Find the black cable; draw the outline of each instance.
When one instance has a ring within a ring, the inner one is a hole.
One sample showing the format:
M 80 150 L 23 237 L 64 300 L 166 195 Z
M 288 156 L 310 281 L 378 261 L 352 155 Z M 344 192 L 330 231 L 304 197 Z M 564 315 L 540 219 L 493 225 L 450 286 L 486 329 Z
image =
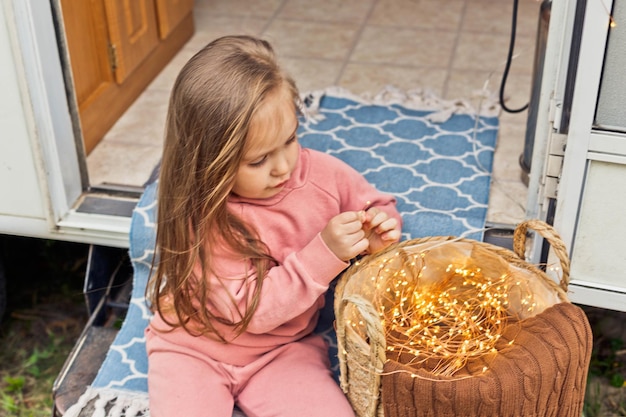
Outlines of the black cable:
M 517 15 L 519 0 L 513 0 L 512 20 L 510 40 L 508 53 L 500 87 L 499 96 L 500 105 L 504 111 L 511 113 L 518 113 L 523 111 L 528 108 L 528 104 L 527 104 L 520 108 L 516 109 L 511 109 L 507 107 L 504 101 L 504 94 L 506 83 L 511 65 L 515 42 L 516 34 L 517 19 Z

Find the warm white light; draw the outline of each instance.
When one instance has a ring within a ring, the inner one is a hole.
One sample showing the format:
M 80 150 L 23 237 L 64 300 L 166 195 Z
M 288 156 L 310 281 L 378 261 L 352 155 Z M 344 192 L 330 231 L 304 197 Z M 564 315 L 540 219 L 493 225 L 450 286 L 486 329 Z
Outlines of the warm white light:
M 436 282 L 422 282 L 427 265 L 425 252 L 411 254 L 401 250 L 391 256 L 380 260 L 376 268 L 378 275 L 370 278 L 377 285 L 374 300 L 382 324 L 386 333 L 387 351 L 407 359 L 407 354 L 413 357 L 405 364 L 418 366 L 436 375 L 452 376 L 466 365 L 469 360 L 489 354 L 497 354 L 496 344 L 501 337 L 504 327 L 511 321 L 518 320 L 507 310 L 509 291 L 514 288 L 523 295 L 515 301 L 530 312 L 536 305 L 531 294 L 525 293 L 521 281 L 507 272 L 497 271 L 493 273 L 470 263 L 462 264 L 449 263 L 439 271 L 441 275 Z

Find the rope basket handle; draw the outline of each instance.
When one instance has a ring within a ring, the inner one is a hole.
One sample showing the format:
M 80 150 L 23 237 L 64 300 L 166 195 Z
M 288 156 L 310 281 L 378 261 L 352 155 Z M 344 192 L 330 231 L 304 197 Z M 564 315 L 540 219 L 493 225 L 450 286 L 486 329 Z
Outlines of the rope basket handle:
M 336 326 L 337 338 L 340 362 L 340 382 L 343 392 L 348 394 L 350 390 L 347 375 L 348 375 L 346 354 L 348 349 L 345 343 L 347 339 L 345 327 L 344 309 L 348 304 L 352 304 L 357 310 L 363 319 L 366 326 L 367 337 L 368 337 L 367 343 L 369 350 L 369 358 L 368 380 L 366 386 L 369 391 L 361 393 L 368 396 L 368 401 L 362 417 L 374 417 L 379 416 L 381 396 L 380 398 L 381 375 L 386 358 L 386 340 L 383 326 L 376 311 L 371 302 L 359 295 L 355 294 L 351 294 L 346 296 L 339 301 L 342 308 L 336 311 L 336 316 L 341 324 Z M 337 306 L 337 297 L 335 303 Z M 343 289 L 339 290 L 343 293 Z
M 570 278 L 570 262 L 567 250 L 564 243 L 556 230 L 551 226 L 543 221 L 535 219 L 531 219 L 523 222 L 518 225 L 514 232 L 513 243 L 514 253 L 521 259 L 525 261 L 526 243 L 528 228 L 538 233 L 549 242 L 560 262 L 562 271 L 562 275 L 560 279 L 560 287 L 567 292 Z

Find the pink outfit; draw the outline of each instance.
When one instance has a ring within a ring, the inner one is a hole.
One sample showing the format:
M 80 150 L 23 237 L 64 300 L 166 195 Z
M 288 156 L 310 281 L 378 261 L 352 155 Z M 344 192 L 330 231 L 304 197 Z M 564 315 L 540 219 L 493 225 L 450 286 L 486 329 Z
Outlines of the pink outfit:
M 354 416 L 350 406 L 330 373 L 325 343 L 319 336 L 311 335 L 324 301 L 324 295 L 331 281 L 349 265 L 331 253 L 319 234 L 332 217 L 342 212 L 362 210 L 367 202 L 401 221 L 393 197 L 379 192 L 356 171 L 345 163 L 329 155 L 308 149 L 301 149 L 298 163 L 284 189 L 276 196 L 263 200 L 232 197 L 229 202 L 230 210 L 255 228 L 279 264 L 271 269 L 264 281 L 258 307 L 246 332 L 236 337 L 227 326 L 217 327 L 230 343 L 222 343 L 206 337 L 194 337 L 179 328 L 167 333 L 159 330 L 171 330 L 157 313 L 146 330 L 149 361 L 149 388 L 152 417 L 187 416 L 231 416 L 234 402 L 249 416 Z M 214 300 L 225 300 L 208 306 L 225 317 L 239 318 L 225 290 L 234 296 L 241 309 L 245 309 L 244 276 L 249 264 L 225 251 L 219 254 L 222 261 L 216 272 L 223 277 L 231 277 L 214 286 Z M 225 288 L 221 294 L 217 292 L 220 285 Z

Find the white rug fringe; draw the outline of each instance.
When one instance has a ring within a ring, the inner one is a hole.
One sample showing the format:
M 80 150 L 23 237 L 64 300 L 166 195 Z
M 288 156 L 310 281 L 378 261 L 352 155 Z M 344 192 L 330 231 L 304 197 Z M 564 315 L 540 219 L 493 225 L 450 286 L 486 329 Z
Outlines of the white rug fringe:
M 320 90 L 304 93 L 301 98 L 304 105 L 302 110 L 306 117 L 316 120 L 323 118 L 318 112 L 321 98 L 326 94 L 349 99 L 362 103 L 384 105 L 398 104 L 410 109 L 416 110 L 433 111 L 427 118 L 434 123 L 442 123 L 449 119 L 453 114 L 469 114 L 490 117 L 496 117 L 502 112 L 496 97 L 485 89 L 474 92 L 472 99 L 478 101 L 478 107 L 473 106 L 469 101 L 464 99 L 452 100 L 442 99 L 432 92 L 424 89 L 415 89 L 404 91 L 394 86 L 388 85 L 375 95 L 367 93 L 357 95 L 344 88 L 335 86 Z
M 65 412 L 64 417 L 150 417 L 148 395 L 145 393 L 88 387 L 84 394 L 80 397 L 78 401 Z M 87 411 L 87 407 L 90 402 L 93 402 L 93 412 Z
M 85 392 L 74 405 L 71 406 L 62 417 L 150 417 L 148 393 L 134 391 L 127 391 L 88 387 Z M 238 409 L 234 409 L 232 417 L 247 417 Z M 93 411 L 87 406 L 93 402 Z

